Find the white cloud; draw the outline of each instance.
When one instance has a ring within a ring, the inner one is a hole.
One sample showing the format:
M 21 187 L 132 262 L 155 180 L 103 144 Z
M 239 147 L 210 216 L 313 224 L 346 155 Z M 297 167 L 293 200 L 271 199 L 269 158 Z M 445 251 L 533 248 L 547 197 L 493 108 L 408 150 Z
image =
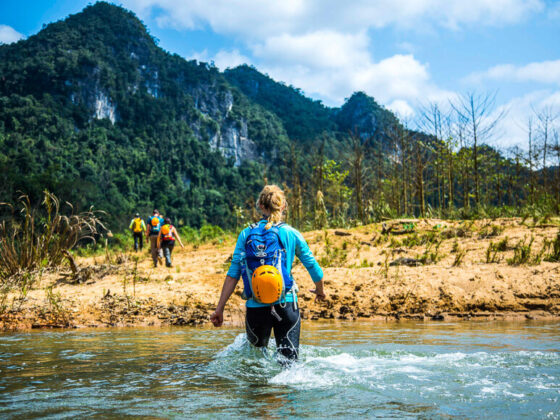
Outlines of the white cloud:
M 472 74 L 465 79 L 468 82 L 478 84 L 482 83 L 487 80 L 492 80 L 516 82 L 535 82 L 539 83 L 560 85 L 560 60 L 552 60 L 550 61 L 536 62 L 521 66 L 516 66 L 509 64 L 498 65 L 491 68 L 486 71 Z
M 327 105 L 339 106 L 355 91 L 363 91 L 377 99 L 380 103 L 385 104 L 405 115 L 409 116 L 412 112 L 412 104 L 420 98 L 432 101 L 446 101 L 452 93 L 440 89 L 431 81 L 427 65 L 420 62 L 410 54 L 400 54 L 375 62 L 369 50 L 369 39 L 364 33 L 351 35 L 328 31 L 320 31 L 299 36 L 283 35 L 266 39 L 261 43 L 251 44 L 250 49 L 260 71 L 267 73 L 273 78 L 301 88 L 307 95 L 322 99 Z M 210 58 L 205 51 L 193 57 L 202 61 L 213 61 L 221 68 L 250 61 L 246 57 L 240 56 L 237 52 L 229 53 L 221 52 Z
M 409 104 L 409 103 L 403 100 L 395 100 L 386 107 L 394 112 L 401 120 L 405 120 L 414 116 L 415 112 L 413 108 Z
M 20 33 L 15 30 L 11 27 L 6 25 L 0 25 L 0 43 L 8 44 L 11 43 L 15 42 L 23 38 L 25 37 Z
M 211 56 L 206 49 L 190 56 L 189 59 L 194 59 L 203 62 L 212 62 L 222 71 L 223 71 L 229 68 L 233 68 L 243 64 L 251 64 L 251 60 L 247 57 L 243 55 L 237 50 L 235 49 L 231 51 L 221 50 L 213 56 Z
M 411 104 L 422 98 L 435 101 L 446 99 L 452 94 L 438 88 L 432 82 L 426 65 L 422 64 L 411 55 L 396 55 L 377 62 L 373 61 L 362 49 L 351 50 L 348 44 L 345 55 L 354 59 L 335 62 L 330 66 L 314 66 L 312 60 L 304 65 L 295 60 L 291 61 L 278 62 L 271 66 L 266 64 L 262 66 L 263 70 L 273 77 L 299 87 L 309 95 L 321 98 L 327 105 L 340 106 L 351 93 L 357 91 L 364 91 L 382 104 L 392 103 L 392 107 L 408 115 L 412 108 Z M 315 49 L 310 49 L 307 55 L 312 56 L 319 54 Z
M 365 29 L 392 26 L 407 27 L 411 29 L 422 28 L 429 25 L 458 29 L 465 25 L 500 25 L 516 23 L 535 13 L 541 12 L 545 7 L 544 0 L 426 0 L 355 0 L 351 2 L 342 2 L 338 0 L 294 0 L 272 1 L 246 0 L 192 0 L 180 2 L 173 0 L 124 0 L 123 4 L 137 12 L 140 16 L 145 17 L 155 14 L 157 22 L 162 26 L 172 26 L 176 28 L 195 29 L 210 27 L 217 33 L 242 36 L 248 39 L 256 39 L 285 33 L 300 34 L 310 31 L 315 32 L 324 28 L 344 32 L 359 32 Z
M 223 71 L 228 68 L 233 68 L 243 64 L 251 64 L 251 60 L 247 57 L 241 54 L 238 50 L 234 50 L 230 51 L 221 50 L 215 55 L 214 59 L 215 65 Z
M 208 63 L 213 62 L 216 67 L 223 71 L 226 69 L 236 67 L 242 64 L 251 64 L 251 60 L 247 57 L 246 57 L 237 50 L 228 51 L 224 50 L 220 50 L 213 56 L 209 55 L 208 50 L 204 50 L 193 54 L 188 58 L 192 60 L 196 60 Z
M 319 31 L 298 36 L 284 34 L 280 36 L 267 38 L 263 44 L 257 44 L 253 47 L 254 55 L 272 65 L 276 63 L 295 63 L 310 68 L 327 68 L 331 69 L 343 67 L 350 63 L 357 64 L 361 62 L 366 63 L 370 60 L 368 48 L 369 40 L 365 34 L 350 35 L 329 31 Z
M 534 116 L 534 110 L 539 110 L 545 107 L 550 107 L 558 113 L 560 110 L 560 90 L 553 91 L 547 90 L 541 90 L 532 92 L 521 97 L 514 98 L 504 105 L 498 108 L 496 112 L 500 112 L 505 109 L 507 112 L 506 118 L 502 121 L 496 132 L 496 139 L 491 143 L 503 147 L 508 147 L 517 146 L 523 149 L 528 150 L 528 145 L 527 122 L 529 117 Z

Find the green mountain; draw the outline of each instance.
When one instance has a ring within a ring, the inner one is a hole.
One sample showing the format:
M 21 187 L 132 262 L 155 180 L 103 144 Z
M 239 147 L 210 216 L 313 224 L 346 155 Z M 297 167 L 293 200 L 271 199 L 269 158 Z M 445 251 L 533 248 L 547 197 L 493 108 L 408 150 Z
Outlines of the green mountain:
M 237 87 L 248 97 L 279 117 L 290 138 L 300 142 L 307 143 L 312 142 L 318 138 L 325 132 L 331 132 L 337 130 L 335 118 L 336 111 L 325 106 L 319 101 L 315 101 L 304 96 L 301 90 L 275 81 L 269 77 L 260 73 L 253 67 L 243 65 L 236 68 L 226 70 L 224 75 L 231 84 Z
M 250 100 L 237 89 L 232 88 L 216 68 L 172 55 L 158 47 L 143 25 L 132 13 L 101 1 L 64 20 L 49 25 L 36 35 L 14 44 L 0 46 L 0 171 L 1 175 L 0 200 L 11 200 L 22 191 L 37 199 L 45 187 L 83 209 L 91 205 L 108 210 L 119 221 L 136 209 L 146 211 L 155 205 L 192 226 L 206 221 L 222 224 L 231 223 L 231 208 L 254 196 L 260 185 L 260 167 L 252 159 L 275 160 L 279 152 L 288 147 L 288 138 L 281 121 L 273 114 Z
M 47 26 L 37 34 L 17 43 L 0 46 L 0 199 L 8 201 L 24 191 L 37 200 L 45 188 L 83 209 L 92 205 L 106 210 L 120 223 L 137 208 L 145 212 L 156 205 L 185 224 L 199 225 L 205 222 L 227 225 L 232 223 L 232 209 L 253 199 L 262 184 L 263 173 L 272 181 L 282 182 L 287 173 L 286 162 L 291 140 L 308 145 L 327 135 L 331 139 L 353 126 L 352 119 L 358 114 L 360 124 L 370 131 L 377 120 L 367 119 L 368 110 L 363 108 L 356 114 L 353 97 L 342 109 L 331 109 L 304 96 L 299 90 L 276 82 L 252 68 L 244 66 L 222 73 L 208 64 L 186 60 L 161 49 L 133 13 L 105 2 L 98 2 L 79 13 Z M 377 112 L 378 105 L 370 98 Z M 302 171 L 310 171 L 309 164 Z

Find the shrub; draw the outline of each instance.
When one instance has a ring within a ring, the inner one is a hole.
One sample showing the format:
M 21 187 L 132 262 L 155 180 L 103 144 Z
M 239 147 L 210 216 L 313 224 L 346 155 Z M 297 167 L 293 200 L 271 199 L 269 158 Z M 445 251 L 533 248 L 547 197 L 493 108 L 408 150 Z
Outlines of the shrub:
M 493 225 L 487 225 L 482 228 L 479 232 L 479 237 L 482 239 L 493 237 L 500 235 L 504 230 L 504 227 L 499 225 L 491 224 Z
M 224 231 L 219 226 L 211 225 L 205 225 L 200 228 L 199 233 L 201 242 L 207 242 L 217 240 L 217 239 L 222 240 L 226 235 Z
M 526 264 L 531 262 L 531 250 L 534 239 L 532 236 L 528 243 L 526 243 L 526 238 L 520 240 L 514 249 L 514 256 L 510 259 L 507 260 L 509 265 L 519 265 Z
M 560 231 L 559 231 L 556 237 L 550 244 L 550 245 L 552 249 L 550 253 L 551 254 L 546 255 L 545 260 L 545 261 L 554 262 L 560 262 Z
M 491 263 L 498 263 L 501 259 L 498 254 L 499 250 L 497 244 L 493 243 L 495 242 L 490 242 L 486 251 L 486 263 L 490 264 Z

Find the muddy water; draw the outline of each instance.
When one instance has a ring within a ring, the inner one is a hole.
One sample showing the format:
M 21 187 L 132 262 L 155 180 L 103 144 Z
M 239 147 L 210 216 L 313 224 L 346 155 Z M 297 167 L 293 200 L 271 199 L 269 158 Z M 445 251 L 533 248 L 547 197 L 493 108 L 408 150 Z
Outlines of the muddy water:
M 275 361 L 273 345 L 264 354 L 246 344 L 243 331 L 236 329 L 202 329 L 198 328 L 47 331 L 0 335 L 0 418 L 71 418 L 91 416 L 104 418 L 143 417 L 153 418 L 298 417 L 317 418 L 329 416 L 345 417 L 450 418 L 560 418 L 560 323 L 529 322 L 525 323 L 348 323 L 306 322 L 302 334 L 301 361 L 285 371 Z

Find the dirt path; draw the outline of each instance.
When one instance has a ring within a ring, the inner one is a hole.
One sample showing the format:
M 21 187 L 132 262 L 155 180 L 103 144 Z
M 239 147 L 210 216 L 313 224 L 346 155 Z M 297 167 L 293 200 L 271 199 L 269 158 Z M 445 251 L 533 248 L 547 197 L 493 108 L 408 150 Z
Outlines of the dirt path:
M 304 318 L 446 319 L 497 318 L 517 319 L 560 318 L 560 263 L 543 261 L 553 255 L 554 241 L 559 233 L 558 220 L 542 224 L 523 222 L 519 219 L 480 220 L 476 222 L 450 222 L 432 219 L 415 222 L 414 232 L 408 232 L 410 225 L 393 221 L 346 230 L 312 231 L 304 235 L 324 269 L 328 302 L 316 304 L 309 290 L 313 285 L 303 266 L 298 262 L 292 271 L 300 289 L 300 304 Z M 235 237 L 218 242 L 174 250 L 174 268 L 152 268 L 148 253 L 112 255 L 109 260 L 104 256 L 76 259 L 80 267 L 91 267 L 95 272 L 85 284 L 72 285 L 63 282 L 59 273 L 44 274 L 38 284 L 23 297 L 13 293 L 6 297 L 0 316 L 0 330 L 47 327 L 173 325 L 193 325 L 206 323 L 217 301 L 234 244 Z M 244 312 L 241 281 L 226 309 L 226 323 L 241 324 Z M 390 264 L 399 261 L 413 266 Z

